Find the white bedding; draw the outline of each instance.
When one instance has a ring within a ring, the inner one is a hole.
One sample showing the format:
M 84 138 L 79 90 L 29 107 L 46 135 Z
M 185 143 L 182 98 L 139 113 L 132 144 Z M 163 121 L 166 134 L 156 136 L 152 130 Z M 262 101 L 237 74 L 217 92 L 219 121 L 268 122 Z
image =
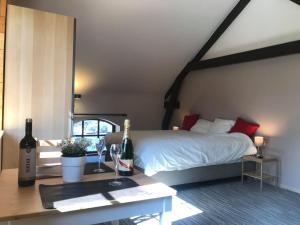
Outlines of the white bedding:
M 134 147 L 135 159 L 135 165 L 143 169 L 146 175 L 151 176 L 161 171 L 165 171 L 182 170 L 202 166 L 222 164 L 238 161 L 243 155 L 256 154 L 256 149 L 253 143 L 249 137 L 241 133 L 221 134 L 200 134 L 196 132 L 186 131 L 132 131 L 131 135 Z M 115 133 L 106 137 L 107 143 L 121 143 L 121 133 Z

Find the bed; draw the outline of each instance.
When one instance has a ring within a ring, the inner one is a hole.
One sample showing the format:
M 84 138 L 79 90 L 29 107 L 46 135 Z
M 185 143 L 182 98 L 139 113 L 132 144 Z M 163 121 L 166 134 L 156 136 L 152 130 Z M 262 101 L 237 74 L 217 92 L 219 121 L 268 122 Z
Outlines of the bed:
M 253 143 L 249 137 L 241 133 L 211 134 L 201 134 L 196 132 L 180 130 L 179 131 L 165 130 L 157 130 L 155 131 L 132 131 L 131 136 L 134 146 L 135 162 L 135 166 L 141 169 L 145 174 L 163 182 L 169 185 L 173 185 L 218 179 L 236 176 L 241 174 L 240 158 L 244 155 L 256 154 L 256 149 Z M 114 133 L 105 137 L 108 144 L 117 143 L 121 143 L 122 133 Z

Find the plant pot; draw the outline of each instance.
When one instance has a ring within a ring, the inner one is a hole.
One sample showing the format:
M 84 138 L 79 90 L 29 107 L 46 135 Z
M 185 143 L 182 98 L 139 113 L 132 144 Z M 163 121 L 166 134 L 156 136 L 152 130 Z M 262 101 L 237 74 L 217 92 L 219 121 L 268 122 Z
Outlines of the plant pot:
M 84 172 L 84 168 L 86 161 L 86 156 L 82 156 L 84 157 L 61 157 L 62 171 L 62 173 L 63 179 L 65 183 L 78 182 L 80 181 L 82 177 Z

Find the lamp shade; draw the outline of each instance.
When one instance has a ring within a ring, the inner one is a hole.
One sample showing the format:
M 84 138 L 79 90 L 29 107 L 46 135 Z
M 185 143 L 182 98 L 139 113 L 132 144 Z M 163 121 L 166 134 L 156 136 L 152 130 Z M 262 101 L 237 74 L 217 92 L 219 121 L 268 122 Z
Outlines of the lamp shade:
M 179 129 L 179 127 L 177 126 L 173 126 L 172 129 L 174 131 L 178 131 Z
M 255 136 L 254 141 L 255 145 L 259 147 L 263 145 L 264 143 L 264 137 L 260 136 Z

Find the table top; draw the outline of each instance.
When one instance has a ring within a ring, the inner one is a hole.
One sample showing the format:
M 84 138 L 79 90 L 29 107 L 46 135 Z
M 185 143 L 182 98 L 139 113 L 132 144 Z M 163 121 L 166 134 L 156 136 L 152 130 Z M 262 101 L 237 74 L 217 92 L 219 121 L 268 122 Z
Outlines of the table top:
M 37 216 L 44 215 L 53 215 L 64 212 L 54 209 L 44 209 L 40 198 L 39 189 L 39 184 L 48 184 L 46 185 L 62 184 L 63 182 L 62 178 L 55 178 L 36 180 L 35 186 L 19 188 L 17 183 L 18 173 L 18 169 L 8 169 L 2 171 L 0 175 L 0 221 L 6 221 Z M 140 189 L 145 188 L 144 193 L 151 192 L 149 196 L 134 198 L 137 192 L 133 191 L 126 191 L 126 188 L 115 194 L 123 199 L 122 200 L 112 204 L 105 204 L 97 207 L 115 207 L 122 204 L 151 200 L 157 198 L 162 198 L 176 195 L 176 191 L 168 186 L 158 182 L 151 178 L 136 170 L 135 171 L 134 175 L 129 178 L 133 180 L 141 186 L 135 187 Z M 85 175 L 82 181 L 104 180 L 111 179 L 115 177 L 114 173 L 102 173 L 100 174 Z M 122 198 L 125 194 L 133 194 L 133 196 L 127 196 L 127 198 Z M 88 208 L 78 208 L 77 210 L 88 210 Z M 112 163 L 106 163 L 108 166 L 113 167 Z
M 277 157 L 269 155 L 268 156 L 264 156 L 264 158 L 258 158 L 254 155 L 245 155 L 247 156 L 243 156 L 242 159 L 242 160 L 247 161 L 252 161 L 260 163 L 267 162 L 276 161 L 278 160 Z

